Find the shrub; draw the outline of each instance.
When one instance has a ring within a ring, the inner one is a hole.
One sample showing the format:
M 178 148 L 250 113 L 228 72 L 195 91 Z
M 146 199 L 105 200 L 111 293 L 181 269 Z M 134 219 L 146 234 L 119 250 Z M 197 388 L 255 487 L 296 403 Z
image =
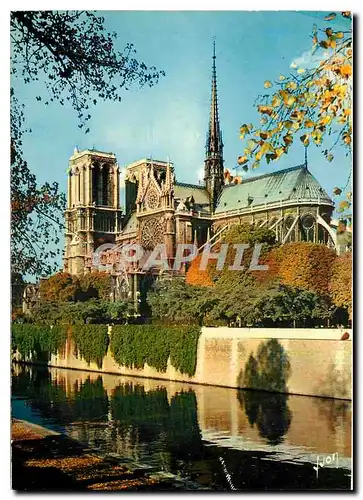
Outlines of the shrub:
M 187 373 L 190 377 L 195 373 L 197 352 L 197 346 L 200 333 L 200 328 L 190 326 L 170 327 L 151 325 L 121 325 L 123 326 L 113 326 L 110 346 L 113 357 L 118 364 L 133 368 L 142 369 L 145 363 L 153 367 L 160 372 L 165 372 L 167 368 L 168 358 L 170 357 L 171 364 L 182 373 Z
M 324 295 L 328 294 L 329 285 L 333 264 L 336 258 L 335 252 L 322 244 L 318 244 L 305 242 L 295 242 L 286 244 L 271 250 L 267 256 L 266 261 L 269 266 L 269 270 L 259 274 L 262 280 L 277 280 L 284 285 L 295 287 L 319 294 Z
M 67 336 L 66 329 L 60 326 L 55 326 L 52 328 L 48 326 L 44 326 L 24 324 L 12 324 L 12 347 L 13 351 L 18 351 L 23 359 L 31 358 L 40 361 L 49 360 L 51 355 L 56 353 L 65 345 Z
M 349 319 L 352 319 L 352 254 L 349 252 L 337 257 L 332 268 L 332 274 L 329 286 L 330 294 L 334 305 L 340 308 L 347 310 L 349 315 Z
M 95 362 L 100 369 L 102 366 L 103 359 L 107 353 L 108 343 L 109 345 L 108 327 L 105 325 L 76 325 L 72 327 L 72 335 L 75 343 L 76 355 L 81 357 L 88 363 Z

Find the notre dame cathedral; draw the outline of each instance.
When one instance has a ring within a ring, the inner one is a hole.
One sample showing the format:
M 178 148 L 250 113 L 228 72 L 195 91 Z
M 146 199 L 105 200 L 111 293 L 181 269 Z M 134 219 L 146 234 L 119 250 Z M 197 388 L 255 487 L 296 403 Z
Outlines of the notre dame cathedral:
M 256 227 L 267 227 L 275 230 L 277 240 L 282 243 L 303 240 L 336 246 L 336 234 L 330 225 L 334 203 L 310 172 L 305 164 L 246 179 L 241 183 L 226 183 L 224 174 L 223 143 L 218 111 L 216 67 L 214 50 L 213 56 L 210 115 L 207 135 L 203 185 L 183 183 L 176 179 L 177 170 L 170 162 L 147 159 L 137 161 L 127 166 L 125 180 L 125 197 L 124 210 L 120 206 L 120 171 L 114 154 L 93 150 L 75 151 L 69 162 L 68 187 L 68 204 L 65 213 L 65 241 L 64 270 L 72 274 L 80 274 L 92 271 L 92 253 L 103 243 L 136 243 L 149 250 L 159 243 L 164 243 L 172 256 L 177 243 L 195 243 L 199 249 L 206 241 L 215 242 L 220 234 L 231 225 L 248 222 Z M 138 269 L 129 270 L 123 275 L 115 273 L 116 292 L 127 284 L 128 295 L 135 297 L 142 285 L 143 275 Z

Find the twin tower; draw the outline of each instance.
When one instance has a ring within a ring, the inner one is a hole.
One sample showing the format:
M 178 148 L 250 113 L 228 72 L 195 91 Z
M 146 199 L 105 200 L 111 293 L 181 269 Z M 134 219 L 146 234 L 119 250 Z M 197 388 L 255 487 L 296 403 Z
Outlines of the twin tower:
M 165 231 L 174 243 L 178 241 L 189 242 L 197 238 L 199 243 L 203 243 L 210 228 L 210 219 L 213 214 L 224 183 L 223 143 L 219 120 L 217 87 L 215 45 L 213 42 L 213 55 L 210 110 L 209 123 L 206 141 L 206 149 L 204 173 L 204 186 L 176 183 L 174 176 L 174 168 L 170 163 L 145 159 L 127 167 L 125 186 L 126 196 L 124 212 L 120 206 L 120 171 L 114 154 L 93 150 L 75 151 L 69 162 L 67 208 L 65 212 L 65 237 L 64 270 L 72 274 L 82 274 L 91 270 L 89 257 L 101 244 L 126 240 L 124 235 L 130 233 L 129 241 L 142 241 L 141 232 L 151 225 L 143 224 L 150 215 L 159 219 L 158 229 L 165 227 Z M 137 206 L 140 196 L 141 182 L 156 181 L 153 190 L 153 203 L 150 202 L 151 194 L 147 194 L 145 189 L 146 213 L 142 214 Z M 185 206 L 192 215 L 189 220 L 185 209 L 183 216 L 176 220 L 173 227 L 170 221 L 170 215 L 178 211 L 178 207 Z M 173 184 L 168 187 L 170 191 L 169 207 L 165 207 L 165 176 L 170 176 L 171 171 Z M 140 225 L 130 232 L 132 221 L 141 215 L 144 220 L 139 219 Z M 167 217 L 161 213 L 169 209 Z M 178 231 L 184 231 L 183 235 L 177 235 Z M 200 219 L 196 220 L 196 209 Z M 140 170 L 140 180 L 136 174 Z

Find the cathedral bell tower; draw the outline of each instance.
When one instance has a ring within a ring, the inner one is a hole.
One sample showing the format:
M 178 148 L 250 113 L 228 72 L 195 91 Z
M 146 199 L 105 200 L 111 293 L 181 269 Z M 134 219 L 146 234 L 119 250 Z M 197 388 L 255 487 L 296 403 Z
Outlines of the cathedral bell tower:
M 65 212 L 65 238 L 64 271 L 73 274 L 83 274 L 91 270 L 91 255 L 97 247 L 105 243 L 114 243 L 116 235 L 121 227 L 121 210 L 119 204 L 119 168 L 114 154 L 90 150 L 79 151 L 76 149 L 69 161 L 68 178 L 67 208 Z
M 205 185 L 210 195 L 212 212 L 214 210 L 221 190 L 224 183 L 224 169 L 222 133 L 220 129 L 218 109 L 216 67 L 215 42 L 213 42 L 213 58 L 212 75 L 211 98 L 209 125 L 206 142 L 206 154 L 204 172 L 205 170 L 204 179 Z

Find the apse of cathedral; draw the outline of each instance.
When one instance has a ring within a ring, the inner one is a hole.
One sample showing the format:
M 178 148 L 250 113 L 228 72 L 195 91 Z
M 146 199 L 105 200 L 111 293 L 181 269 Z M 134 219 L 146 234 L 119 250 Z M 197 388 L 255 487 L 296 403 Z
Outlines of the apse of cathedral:
M 164 243 L 169 258 L 174 254 L 177 243 L 193 243 L 200 249 L 207 241 L 216 242 L 228 227 L 234 224 L 250 223 L 257 227 L 265 227 L 274 230 L 278 241 L 282 243 L 302 240 L 336 246 L 336 236 L 330 225 L 334 204 L 328 195 L 309 171 L 305 164 L 246 179 L 241 183 L 226 183 L 224 171 L 223 142 L 218 109 L 215 47 L 213 53 L 210 112 L 205 154 L 204 181 L 203 185 L 179 182 L 175 168 L 171 162 L 148 159 L 139 160 L 126 167 L 124 209 L 120 208 L 120 170 L 114 154 L 93 150 L 75 151 L 69 162 L 68 187 L 68 204 L 65 213 L 65 245 L 64 270 L 78 275 L 92 270 L 92 253 L 102 244 L 138 243 L 147 251 L 151 251 L 157 244 Z M 126 270 L 123 277 L 134 296 L 140 285 L 140 270 Z

